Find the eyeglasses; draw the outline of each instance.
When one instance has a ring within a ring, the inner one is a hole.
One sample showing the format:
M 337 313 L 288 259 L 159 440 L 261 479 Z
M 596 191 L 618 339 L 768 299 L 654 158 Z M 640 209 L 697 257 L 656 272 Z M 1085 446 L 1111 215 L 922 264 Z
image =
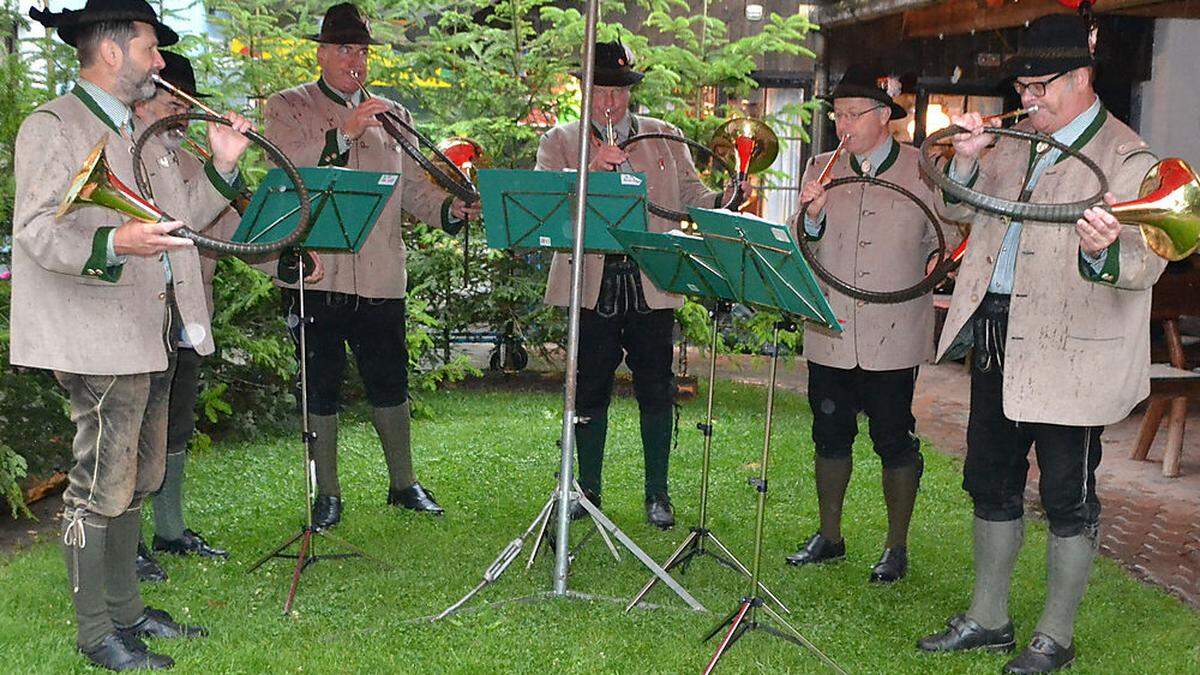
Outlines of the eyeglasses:
M 1034 97 L 1042 97 L 1046 94 L 1047 86 L 1048 85 L 1071 71 L 1063 71 L 1047 80 L 1028 83 L 1022 83 L 1018 81 L 1013 81 L 1013 88 L 1019 96 L 1023 96 L 1027 90 Z
M 337 47 L 337 54 L 343 58 L 352 56 L 366 58 L 369 54 L 369 46 L 364 46 L 343 44 Z
M 847 122 L 856 121 L 864 115 L 872 111 L 885 108 L 883 105 L 877 105 L 870 108 L 857 112 L 841 112 L 829 111 L 827 114 L 828 119 L 835 122 Z

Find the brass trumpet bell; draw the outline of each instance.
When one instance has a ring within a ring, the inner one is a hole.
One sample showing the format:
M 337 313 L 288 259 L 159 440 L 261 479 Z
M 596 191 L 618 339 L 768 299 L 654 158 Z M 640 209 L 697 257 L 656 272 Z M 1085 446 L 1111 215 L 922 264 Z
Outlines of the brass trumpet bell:
M 779 144 L 778 137 L 770 127 L 760 120 L 748 118 L 734 118 L 724 123 L 714 132 L 709 146 L 713 153 L 728 163 L 736 166 L 740 177 L 760 172 L 770 167 L 778 156 Z
M 132 218 L 146 222 L 157 222 L 170 219 L 164 213 L 121 182 L 110 169 L 104 153 L 107 137 L 102 137 L 89 154 L 83 165 L 74 178 L 56 213 L 56 217 L 60 217 L 73 209 L 86 204 L 91 204 L 112 209 Z
M 451 137 L 440 142 L 437 147 L 451 162 L 470 177 L 474 181 L 476 177 L 477 169 L 490 167 L 491 161 L 485 154 L 482 145 L 472 139 L 464 137 Z
M 1120 203 L 1111 207 L 1111 211 L 1121 223 L 1139 226 L 1149 247 L 1158 255 L 1168 260 L 1180 260 L 1194 253 L 1200 245 L 1200 178 L 1185 160 L 1178 158 L 1166 158 L 1152 167 L 1142 182 L 1138 199 Z

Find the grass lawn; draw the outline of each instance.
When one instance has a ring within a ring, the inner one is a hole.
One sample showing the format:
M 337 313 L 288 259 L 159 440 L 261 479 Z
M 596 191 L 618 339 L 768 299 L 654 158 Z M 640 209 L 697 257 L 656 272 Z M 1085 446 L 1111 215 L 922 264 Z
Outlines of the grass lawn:
M 279 560 L 247 575 L 252 560 L 295 531 L 303 511 L 297 442 L 285 437 L 218 447 L 192 458 L 185 495 L 189 525 L 234 553 L 224 564 L 164 557 L 169 583 L 142 586 L 148 602 L 210 629 L 212 637 L 187 643 L 158 643 L 183 672 L 699 672 L 716 645 L 698 642 L 717 617 L 732 609 L 748 584 L 708 558 L 693 563 L 682 582 L 713 614 L 693 613 L 661 585 L 647 599 L 664 607 L 625 614 L 617 603 L 569 600 L 479 605 L 549 590 L 553 557 L 542 558 L 527 575 L 522 560 L 469 605 L 473 610 L 434 625 L 415 620 L 438 612 L 472 587 L 500 549 L 523 530 L 547 497 L 558 462 L 559 395 L 451 392 L 428 397 L 433 417 L 414 424 L 417 474 L 449 511 L 441 520 L 386 508 L 386 473 L 372 428 L 361 416 L 343 420 L 340 465 L 347 512 L 336 532 L 388 561 L 387 570 L 362 560 L 320 562 L 304 573 L 294 614 L 280 615 L 292 567 Z M 997 673 L 1006 658 L 996 655 L 922 656 L 913 641 L 965 607 L 971 583 L 969 504 L 960 487 L 960 463 L 930 451 L 910 545 L 912 564 L 906 580 L 883 589 L 866 583 L 886 530 L 877 463 L 863 432 L 846 511 L 847 561 L 833 566 L 799 571 L 782 562 L 817 526 L 807 403 L 795 394 L 780 394 L 777 403 L 763 580 L 793 609 L 792 624 L 851 673 Z M 1079 673 L 1200 673 L 1200 617 L 1173 598 L 1133 580 L 1110 561 L 1100 560 L 1079 620 Z M 81 672 L 87 670 L 73 650 L 73 618 L 59 545 L 53 539 L 0 562 L 0 670 L 7 672 Z M 659 561 L 681 541 L 696 517 L 702 399 L 686 404 L 670 473 L 679 527 L 664 534 L 644 524 L 636 408 L 629 399 L 613 405 L 604 498 L 605 512 Z M 719 394 L 710 527 L 749 565 L 756 495 L 745 480 L 758 472 L 765 391 L 723 382 Z M 617 563 L 594 537 L 574 564 L 570 587 L 596 596 L 628 598 L 647 577 L 630 555 Z M 723 672 L 827 672 L 807 650 L 752 632 L 723 659 Z M 1027 640 L 1041 611 L 1046 527 L 1036 522 L 1030 528 L 1014 582 L 1012 610 L 1020 641 Z

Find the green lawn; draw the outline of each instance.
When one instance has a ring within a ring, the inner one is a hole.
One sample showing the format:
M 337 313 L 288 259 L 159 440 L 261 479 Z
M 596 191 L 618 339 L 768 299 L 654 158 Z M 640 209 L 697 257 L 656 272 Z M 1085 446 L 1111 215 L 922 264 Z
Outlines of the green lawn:
M 542 559 L 528 575 L 518 563 L 459 616 L 433 625 L 413 619 L 436 613 L 474 585 L 498 551 L 531 521 L 553 485 L 561 397 L 547 394 L 449 392 L 427 398 L 433 416 L 414 425 L 418 475 L 449 511 L 442 520 L 399 512 L 384 506 L 386 477 L 372 429 L 361 417 L 343 422 L 341 474 L 348 512 L 336 532 L 388 561 L 388 570 L 361 560 L 320 562 L 304 574 L 294 614 L 280 616 L 291 569 L 283 560 L 247 575 L 251 561 L 297 528 L 303 511 L 297 444 L 290 438 L 265 438 L 255 443 L 217 447 L 192 458 L 186 495 L 189 524 L 234 553 L 225 564 L 165 558 L 170 582 L 143 587 L 148 602 L 210 628 L 212 637 L 187 643 L 159 643 L 184 672 L 699 672 L 714 648 L 698 639 L 747 589 L 741 578 L 705 559 L 692 564 L 682 583 L 715 614 L 694 613 L 661 586 L 648 599 L 664 608 L 623 613 L 617 604 L 562 599 L 481 607 L 482 603 L 527 596 L 550 588 L 551 558 Z M 849 557 L 839 565 L 797 571 L 781 561 L 815 529 L 808 408 L 802 397 L 783 393 L 777 403 L 763 580 L 793 609 L 792 624 L 851 673 L 995 673 L 1004 662 L 1002 655 L 928 657 L 916 653 L 914 640 L 966 605 L 971 580 L 968 500 L 960 488 L 960 463 L 930 451 L 911 544 L 912 567 L 905 581 L 886 589 L 865 582 L 885 532 L 878 463 L 860 435 L 859 459 L 846 506 Z M 1080 617 L 1078 673 L 1200 673 L 1200 616 L 1160 591 L 1143 585 L 1106 560 L 1100 562 Z M 0 562 L 0 668 L 5 672 L 85 672 L 73 648 L 74 631 L 61 554 L 55 540 Z M 643 524 L 641 462 L 634 403 L 622 399 L 612 413 L 604 501 L 607 514 L 658 560 L 672 552 L 696 516 L 702 399 L 686 404 L 670 473 L 680 527 L 663 534 Z M 761 454 L 763 389 L 723 383 L 718 398 L 711 527 L 749 564 L 755 493 L 746 484 Z M 616 563 L 595 537 L 575 563 L 570 588 L 597 596 L 627 598 L 639 588 L 646 574 L 629 556 Z M 724 660 L 723 672 L 824 672 L 818 660 L 802 649 L 755 632 L 740 642 Z M 1045 527 L 1033 525 L 1017 571 L 1012 609 L 1021 640 L 1027 639 L 1041 609 Z

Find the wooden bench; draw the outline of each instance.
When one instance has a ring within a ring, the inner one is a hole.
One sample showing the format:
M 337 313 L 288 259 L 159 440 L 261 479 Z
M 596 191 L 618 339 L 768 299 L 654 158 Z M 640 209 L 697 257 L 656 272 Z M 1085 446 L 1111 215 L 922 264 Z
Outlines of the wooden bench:
M 1200 399 L 1200 374 L 1191 369 L 1179 327 L 1179 317 L 1200 314 L 1200 273 L 1194 256 L 1178 263 L 1172 263 L 1154 287 L 1150 322 L 1161 322 L 1168 363 L 1152 363 L 1150 368 L 1151 392 L 1131 458 L 1140 461 L 1147 460 L 1150 448 L 1165 417 L 1167 421 L 1167 440 L 1162 462 L 1163 476 L 1174 477 L 1179 476 L 1189 399 Z

